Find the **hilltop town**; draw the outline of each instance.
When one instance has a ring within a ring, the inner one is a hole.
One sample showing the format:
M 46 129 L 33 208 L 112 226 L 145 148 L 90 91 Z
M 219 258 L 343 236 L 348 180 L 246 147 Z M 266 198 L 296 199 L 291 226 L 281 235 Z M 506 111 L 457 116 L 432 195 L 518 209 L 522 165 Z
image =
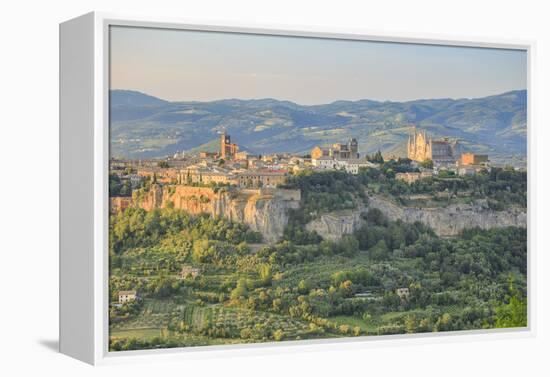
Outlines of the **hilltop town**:
M 361 156 L 357 140 L 353 137 L 346 142 L 315 146 L 308 155 L 297 155 L 286 153 L 259 155 L 251 154 L 232 141 L 231 136 L 225 132 L 220 135 L 218 152 L 201 151 L 196 154 L 188 155 L 182 152 L 164 159 L 136 160 L 110 159 L 110 173 L 118 190 L 111 191 L 112 196 L 121 197 L 131 197 L 133 190 L 142 186 L 144 181 L 161 184 L 243 188 L 275 188 L 284 184 L 289 176 L 305 170 L 316 171 L 338 170 L 357 175 L 361 169 L 378 167 L 383 160 L 382 154 Z M 490 169 L 490 163 L 487 155 L 464 152 L 459 140 L 446 138 L 435 140 L 424 131 L 415 130 L 407 142 L 407 156 L 418 171 L 414 172 L 398 173 L 396 178 L 408 183 L 437 174 L 441 170 L 450 171 L 458 175 L 471 175 L 482 170 Z M 124 201 L 119 199 L 113 203 L 115 211 Z

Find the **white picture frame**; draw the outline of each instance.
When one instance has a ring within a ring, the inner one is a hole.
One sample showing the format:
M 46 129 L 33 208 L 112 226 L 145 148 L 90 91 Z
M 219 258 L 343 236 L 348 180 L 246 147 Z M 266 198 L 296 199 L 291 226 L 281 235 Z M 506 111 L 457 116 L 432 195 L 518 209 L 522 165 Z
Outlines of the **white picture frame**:
M 348 338 L 332 340 L 308 340 L 273 343 L 132 351 L 114 353 L 108 351 L 108 170 L 109 48 L 109 26 L 129 26 L 260 34 L 323 38 L 496 48 L 518 49 L 527 51 L 528 71 L 528 114 L 533 114 L 533 103 L 530 90 L 532 79 L 532 56 L 535 46 L 533 41 L 503 40 L 424 35 L 413 33 L 402 34 L 360 30 L 353 30 L 244 24 L 227 22 L 195 23 L 191 20 L 162 19 L 92 12 L 60 24 L 60 352 L 91 364 L 103 364 L 162 358 L 203 357 L 238 355 L 277 352 L 294 352 L 298 349 L 303 350 L 361 348 L 391 344 L 395 342 L 410 343 L 469 341 L 488 337 L 492 339 L 534 336 L 536 325 L 534 315 L 534 253 L 533 246 L 534 192 L 531 183 L 528 188 L 528 327 L 514 330 L 480 330 L 445 333 Z M 534 138 L 532 118 L 528 116 L 528 172 L 533 172 Z

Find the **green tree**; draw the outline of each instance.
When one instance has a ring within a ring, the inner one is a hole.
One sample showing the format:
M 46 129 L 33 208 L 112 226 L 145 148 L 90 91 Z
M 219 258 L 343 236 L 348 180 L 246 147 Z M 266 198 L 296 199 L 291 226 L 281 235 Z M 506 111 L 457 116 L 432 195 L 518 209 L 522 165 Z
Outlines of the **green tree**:
M 410 334 L 418 332 L 416 330 L 417 325 L 416 324 L 416 319 L 414 315 L 408 315 L 405 319 L 405 326 L 406 332 Z
M 452 330 L 452 318 L 450 314 L 449 313 L 445 313 L 440 317 L 439 317 L 435 325 L 435 330 L 438 331 L 448 331 Z
M 122 186 L 120 177 L 116 174 L 109 174 L 109 194 L 111 197 L 120 196 L 120 191 Z
M 231 291 L 231 295 L 230 296 L 232 300 L 239 300 L 247 297 L 248 290 L 247 286 L 247 282 L 245 278 L 240 278 L 242 279 L 239 279 L 235 288 Z
M 366 159 L 371 162 L 383 164 L 384 163 L 384 159 L 380 150 L 378 150 L 375 154 L 371 156 L 369 155 L 366 156 Z
M 273 333 L 273 337 L 275 341 L 279 341 L 283 340 L 284 336 L 284 332 L 280 329 L 278 329 Z
M 271 266 L 268 264 L 262 264 L 259 270 L 259 274 L 262 285 L 271 285 L 272 279 L 272 275 Z
M 368 325 L 371 323 L 372 319 L 372 315 L 367 312 L 365 312 L 364 314 L 363 312 L 362 318 L 364 322 Z
M 298 288 L 299 293 L 303 294 L 307 294 L 311 288 L 309 282 L 303 279 L 299 281 Z
M 369 250 L 369 256 L 375 260 L 383 260 L 387 259 L 389 254 L 389 250 L 384 240 L 380 240 L 377 244 L 370 249 Z
M 428 159 L 420 163 L 420 166 L 427 169 L 433 169 L 434 165 L 432 160 L 430 159 Z
M 346 256 L 350 257 L 356 254 L 356 253 L 359 249 L 359 244 L 358 239 L 351 235 L 344 235 L 341 239 L 338 245 L 340 250 L 340 253 Z
M 495 326 L 498 328 L 502 328 L 523 327 L 527 326 L 527 300 L 521 296 L 519 291 L 515 288 L 513 276 L 509 278 L 509 288 L 508 303 L 503 304 L 496 308 L 495 319 Z

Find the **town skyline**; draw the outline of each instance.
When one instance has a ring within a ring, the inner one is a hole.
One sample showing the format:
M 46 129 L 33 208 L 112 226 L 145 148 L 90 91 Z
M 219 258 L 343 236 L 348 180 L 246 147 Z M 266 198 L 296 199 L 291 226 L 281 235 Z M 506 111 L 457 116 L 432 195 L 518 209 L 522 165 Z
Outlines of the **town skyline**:
M 406 143 L 413 124 L 428 131 L 435 137 L 447 136 L 463 140 L 473 152 L 489 153 L 496 163 L 495 156 L 503 163 L 521 165 L 526 153 L 526 91 L 515 91 L 477 99 L 450 100 L 418 100 L 410 102 L 377 102 L 368 100 L 355 102 L 340 101 L 325 105 L 305 106 L 275 99 L 253 100 L 227 100 L 219 102 L 168 102 L 140 92 L 111 90 L 110 108 L 111 155 L 115 157 L 142 158 L 165 157 L 181 151 L 196 152 L 198 148 L 212 149 L 210 145 L 224 128 L 236 137 L 253 153 L 272 153 L 277 152 L 304 153 L 316 144 L 336 142 L 339 138 L 356 137 L 362 146 L 361 153 L 374 153 L 380 150 L 387 155 L 405 155 Z

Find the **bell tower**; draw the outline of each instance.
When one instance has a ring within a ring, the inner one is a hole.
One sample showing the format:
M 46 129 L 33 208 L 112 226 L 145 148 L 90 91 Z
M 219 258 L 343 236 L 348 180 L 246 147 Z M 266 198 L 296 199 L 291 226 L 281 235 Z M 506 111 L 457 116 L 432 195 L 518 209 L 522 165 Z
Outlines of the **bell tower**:
M 225 159 L 229 156 L 227 156 L 227 152 L 228 147 L 231 143 L 231 140 L 230 135 L 226 134 L 225 129 L 220 136 L 220 158 Z

